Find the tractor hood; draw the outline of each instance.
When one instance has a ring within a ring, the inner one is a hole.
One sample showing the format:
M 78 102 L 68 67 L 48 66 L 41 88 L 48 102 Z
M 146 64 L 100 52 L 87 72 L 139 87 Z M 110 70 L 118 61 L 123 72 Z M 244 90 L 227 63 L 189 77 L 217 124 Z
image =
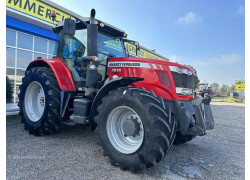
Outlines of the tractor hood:
M 151 67 L 155 69 L 163 70 L 162 66 L 175 67 L 183 69 L 185 69 L 192 72 L 192 76 L 193 74 L 194 76 L 195 72 L 191 67 L 185 66 L 180 64 L 167 61 L 161 60 L 144 58 L 132 57 L 113 57 L 109 59 L 109 67 L 113 65 L 117 66 L 118 65 L 113 63 L 122 63 L 119 65 L 123 66 L 140 67 L 146 66 Z
M 109 76 L 109 80 L 115 79 L 121 77 L 136 77 L 143 78 L 143 81 L 134 83 L 135 86 L 142 87 L 146 88 L 147 90 L 151 90 L 155 92 L 157 96 L 160 96 L 166 99 L 185 100 L 191 100 L 193 97 L 193 80 L 194 74 L 193 69 L 183 65 L 166 61 L 160 60 L 142 58 L 132 57 L 113 57 L 108 60 L 108 64 L 107 75 Z

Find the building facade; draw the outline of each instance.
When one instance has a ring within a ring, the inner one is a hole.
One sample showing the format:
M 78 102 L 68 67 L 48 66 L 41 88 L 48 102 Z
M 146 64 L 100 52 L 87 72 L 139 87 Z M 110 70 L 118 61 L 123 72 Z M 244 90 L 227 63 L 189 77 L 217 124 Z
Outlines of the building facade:
M 53 23 L 50 17 L 51 10 L 55 10 L 57 15 L 55 21 L 55 22 L 59 22 L 71 16 L 80 16 L 73 12 L 64 8 L 59 5 L 47 0 L 46 1 L 32 0 L 6 0 L 6 83 L 7 85 L 6 90 L 7 98 L 6 96 L 7 104 L 7 114 L 14 114 L 18 112 L 18 108 L 17 106 L 18 100 L 19 86 L 25 73 L 25 70 L 30 62 L 38 57 L 41 57 L 45 59 L 51 59 L 55 53 L 55 47 L 59 37 L 51 30 Z M 143 47 L 140 48 L 140 51 L 136 52 L 136 48 L 134 45 L 127 43 L 126 46 L 130 55 L 140 57 L 167 60 L 166 58 Z

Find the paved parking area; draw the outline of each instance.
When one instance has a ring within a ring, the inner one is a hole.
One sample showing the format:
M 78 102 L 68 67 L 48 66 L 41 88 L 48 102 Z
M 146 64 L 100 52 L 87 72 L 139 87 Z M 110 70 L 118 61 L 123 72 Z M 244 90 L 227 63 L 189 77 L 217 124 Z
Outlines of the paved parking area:
M 153 168 L 148 169 L 141 173 L 133 174 L 127 171 L 122 171 L 118 168 L 111 165 L 107 157 L 102 156 L 102 149 L 98 144 L 98 138 L 95 133 L 91 132 L 89 126 L 64 127 L 60 133 L 51 136 L 35 137 L 28 134 L 24 129 L 18 117 L 7 118 L 7 179 L 61 179 L 116 179 L 179 179 L 244 179 L 245 169 L 244 171 L 245 161 L 245 107 L 233 104 L 218 102 L 212 102 L 212 109 L 216 123 L 214 130 L 208 132 L 206 136 L 196 138 L 190 142 L 177 146 L 173 146 L 165 158 Z

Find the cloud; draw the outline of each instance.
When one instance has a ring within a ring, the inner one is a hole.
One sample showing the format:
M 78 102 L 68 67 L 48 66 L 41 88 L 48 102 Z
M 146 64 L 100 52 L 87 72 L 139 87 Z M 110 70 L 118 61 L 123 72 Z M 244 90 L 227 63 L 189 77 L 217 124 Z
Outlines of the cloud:
M 229 54 L 227 55 L 223 55 L 216 57 L 211 57 L 198 59 L 194 59 L 187 61 L 189 62 L 188 64 L 192 65 L 197 71 L 199 77 L 201 81 L 206 81 L 211 83 L 214 82 L 218 82 L 220 85 L 225 84 L 233 84 L 234 80 L 241 79 L 245 77 L 245 57 L 238 54 Z
M 227 85 L 233 84 L 235 80 L 240 79 L 244 79 L 245 77 L 245 59 L 244 55 L 242 55 L 235 53 L 231 53 L 233 54 L 227 54 L 218 56 L 210 57 L 199 58 L 199 59 L 182 58 L 177 55 L 170 55 L 170 61 L 172 62 L 176 62 L 176 61 L 181 64 L 184 65 L 184 64 L 193 66 L 197 71 L 199 79 L 202 81 L 200 82 L 205 82 L 205 81 L 210 83 L 215 82 L 219 83 L 220 85 L 225 84 L 229 84 Z
M 194 66 L 195 67 L 204 67 L 212 65 L 213 66 L 222 66 L 220 67 L 231 66 L 233 68 L 234 65 L 238 65 L 239 64 L 244 63 L 244 57 L 243 57 L 238 54 L 231 54 L 227 55 L 223 55 L 216 57 L 212 57 L 200 59 L 194 59 L 190 61 L 190 64 Z
M 190 24 L 198 22 L 202 19 L 194 13 L 192 12 L 190 12 L 186 14 L 182 17 L 178 18 L 177 22 L 183 24 Z
M 240 15 L 245 13 L 245 8 L 242 6 L 240 6 L 237 11 L 239 13 L 237 14 L 241 14 Z
M 170 61 L 173 62 L 177 62 L 181 64 L 182 63 L 181 60 L 182 58 L 179 56 L 177 56 L 173 54 L 174 55 L 170 55 Z
M 236 54 L 232 54 L 228 55 L 223 55 L 219 57 L 213 58 L 211 58 L 211 62 L 216 62 L 220 64 L 234 65 L 235 64 L 240 63 L 243 59 L 240 55 Z

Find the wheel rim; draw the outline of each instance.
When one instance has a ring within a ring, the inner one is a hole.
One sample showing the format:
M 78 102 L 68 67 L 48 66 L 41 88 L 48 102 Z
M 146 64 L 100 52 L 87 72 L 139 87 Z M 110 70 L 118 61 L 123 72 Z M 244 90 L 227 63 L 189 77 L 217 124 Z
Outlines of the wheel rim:
M 45 105 L 45 96 L 43 88 L 39 82 L 35 81 L 32 81 L 28 86 L 25 93 L 25 101 L 24 99 L 25 106 L 25 110 L 28 117 L 32 122 L 37 122 L 42 116 L 44 111 Z
M 115 149 L 122 153 L 126 154 L 130 154 L 135 152 L 139 149 L 142 144 L 144 136 L 144 133 L 143 124 L 138 114 L 132 109 L 126 106 L 119 106 L 117 107 L 111 111 L 108 117 L 106 127 L 107 133 L 109 140 Z M 131 121 L 131 119 L 132 119 L 135 125 L 139 128 L 138 132 L 134 135 L 126 135 L 124 132 L 124 123 L 129 120 Z

